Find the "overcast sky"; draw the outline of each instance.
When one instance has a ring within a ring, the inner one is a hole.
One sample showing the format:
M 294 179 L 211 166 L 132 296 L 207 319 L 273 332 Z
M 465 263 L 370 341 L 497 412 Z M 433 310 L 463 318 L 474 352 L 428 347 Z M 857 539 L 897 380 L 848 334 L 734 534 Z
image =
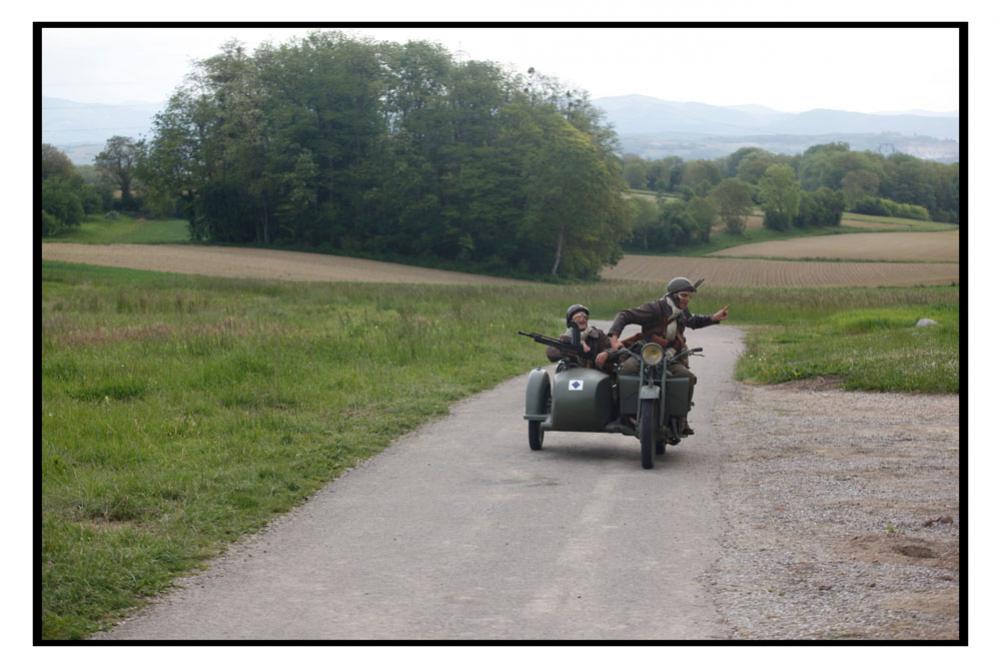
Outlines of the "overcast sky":
M 531 67 L 591 93 L 592 98 L 630 94 L 719 105 L 760 104 L 781 111 L 795 112 L 818 108 L 866 112 L 922 110 L 940 112 L 959 110 L 958 29 L 934 28 L 369 28 L 346 29 L 350 34 L 394 41 L 425 39 L 438 42 L 463 58 L 495 61 L 521 71 Z M 182 81 L 193 60 L 214 55 L 225 40 L 235 37 L 252 48 L 266 40 L 281 42 L 306 33 L 309 29 L 269 28 L 53 28 L 42 31 L 42 95 L 94 103 L 163 102 Z

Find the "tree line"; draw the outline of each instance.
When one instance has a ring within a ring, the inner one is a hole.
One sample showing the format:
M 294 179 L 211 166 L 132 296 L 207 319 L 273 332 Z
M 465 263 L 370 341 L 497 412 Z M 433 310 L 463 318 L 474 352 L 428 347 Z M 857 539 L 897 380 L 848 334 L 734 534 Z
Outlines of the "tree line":
M 280 45 L 265 44 L 249 54 L 237 41 L 224 45 L 219 54 L 200 62 L 155 120 L 152 136 L 142 147 L 138 170 L 148 205 L 176 209 L 189 219 L 194 240 L 296 247 L 391 257 L 424 258 L 488 270 L 589 279 L 621 256 L 621 243 L 628 232 L 628 209 L 615 136 L 586 96 L 534 71 L 519 76 L 488 62 L 458 60 L 441 46 L 425 42 L 391 43 L 350 38 L 339 32 L 316 32 Z
M 736 179 L 749 185 L 755 202 L 763 203 L 762 181 L 771 167 L 783 165 L 790 169 L 802 193 L 815 193 L 825 188 L 842 196 L 845 211 L 958 223 L 960 219 L 959 164 L 941 164 L 898 153 L 887 156 L 869 151 L 851 151 L 847 143 L 832 143 L 813 146 L 800 155 L 790 156 L 774 154 L 759 148 L 745 147 L 721 159 L 684 161 L 676 156 L 650 161 L 630 154 L 624 158 L 625 177 L 630 187 L 680 195 L 684 197 L 703 196 L 726 179 Z

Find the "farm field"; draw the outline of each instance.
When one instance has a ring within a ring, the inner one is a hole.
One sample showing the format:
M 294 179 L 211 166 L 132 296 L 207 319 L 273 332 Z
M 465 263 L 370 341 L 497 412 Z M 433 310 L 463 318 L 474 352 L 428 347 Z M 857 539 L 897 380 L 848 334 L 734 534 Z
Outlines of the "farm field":
M 715 257 L 682 257 L 626 255 L 616 266 L 606 269 L 602 274 L 603 279 L 652 282 L 664 284 L 677 274 L 706 280 L 706 284 L 716 287 L 824 287 L 945 285 L 959 282 L 961 266 L 957 263 L 918 263 L 819 261 L 801 262 L 759 259 L 734 259 Z
M 350 282 L 501 285 L 528 284 L 523 281 L 404 265 L 356 258 L 309 253 L 263 249 L 188 245 L 90 245 L 61 243 L 42 245 L 42 255 L 45 260 L 168 272 L 238 278 L 319 282 L 346 281 Z
M 924 262 L 957 262 L 959 258 L 959 231 L 947 232 L 903 232 L 891 234 L 846 234 L 789 239 L 763 242 L 738 246 L 714 252 L 711 256 L 722 257 L 764 257 L 798 259 L 816 258 Z

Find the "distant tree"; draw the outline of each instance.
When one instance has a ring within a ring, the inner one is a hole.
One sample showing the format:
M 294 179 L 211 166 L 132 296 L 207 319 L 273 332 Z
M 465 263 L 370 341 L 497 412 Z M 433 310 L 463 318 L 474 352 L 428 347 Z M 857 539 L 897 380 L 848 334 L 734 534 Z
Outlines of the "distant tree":
M 711 196 L 726 227 L 727 232 L 731 234 L 742 234 L 746 226 L 746 218 L 753 212 L 752 187 L 742 180 L 734 178 L 728 178 L 715 187 L 711 192 Z
M 722 175 L 718 163 L 708 160 L 695 160 L 685 164 L 681 181 L 681 185 L 690 189 L 695 195 L 704 196 L 715 185 L 721 181 Z
M 629 187 L 633 189 L 645 189 L 649 188 L 647 176 L 648 168 L 648 163 L 638 156 L 626 155 L 624 158 L 624 177 Z
M 58 177 L 52 177 L 43 181 L 42 186 L 42 211 L 52 216 L 47 220 L 43 215 L 43 234 L 49 235 L 57 232 L 66 227 L 78 226 L 83 220 L 85 212 L 79 193 L 79 187 L 69 179 Z
M 73 178 L 76 174 L 76 169 L 66 154 L 50 144 L 43 143 L 41 149 L 41 155 L 42 169 L 41 178 L 44 180 L 53 177 L 61 177 L 67 179 Z
M 656 228 L 659 223 L 659 207 L 657 203 L 644 198 L 631 198 L 628 202 L 630 211 L 631 223 L 631 235 L 626 247 L 635 250 L 650 251 L 650 239 L 656 235 Z
M 140 160 L 143 148 L 143 144 L 128 137 L 116 135 L 107 140 L 104 149 L 95 157 L 95 163 L 98 169 L 112 182 L 120 189 L 123 209 L 129 210 L 134 207 L 133 188 L 136 167 Z
M 708 243 L 710 239 L 711 230 L 718 217 L 718 209 L 713 199 L 706 197 L 694 197 L 687 204 L 688 213 L 695 226 L 698 240 L 703 243 Z
M 764 223 L 766 227 L 777 230 L 785 230 L 789 228 L 798 213 L 800 198 L 800 189 L 798 181 L 792 168 L 786 165 L 772 165 L 766 171 L 760 182 L 760 193 L 765 213 Z
M 879 179 L 877 175 L 871 171 L 859 170 L 854 170 L 846 173 L 841 182 L 844 199 L 848 208 L 852 208 L 863 198 L 867 196 L 873 196 L 878 193 L 879 183 Z

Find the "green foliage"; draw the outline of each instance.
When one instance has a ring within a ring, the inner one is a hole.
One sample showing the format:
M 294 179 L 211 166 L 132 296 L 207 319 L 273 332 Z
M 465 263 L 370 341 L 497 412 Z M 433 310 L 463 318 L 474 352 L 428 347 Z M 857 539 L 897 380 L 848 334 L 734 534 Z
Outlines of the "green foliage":
M 724 222 L 728 233 L 736 235 L 744 232 L 746 225 L 746 218 L 753 212 L 752 188 L 741 179 L 727 178 L 712 190 L 711 195 L 719 211 L 719 215 Z
M 51 234 L 65 227 L 74 227 L 79 225 L 83 220 L 85 213 L 79 186 L 71 180 L 58 176 L 54 176 L 42 182 L 42 210 L 50 215 L 50 226 L 47 231 Z M 43 221 L 43 236 L 47 230 Z
M 399 44 L 356 40 L 338 32 L 316 32 L 280 45 L 266 44 L 250 55 L 237 41 L 224 45 L 220 54 L 199 62 L 189 85 L 178 90 L 159 117 L 139 172 L 151 191 L 179 198 L 195 239 L 422 258 L 566 278 L 592 278 L 621 255 L 620 241 L 629 231 L 615 135 L 583 94 L 531 70 L 527 77 L 514 76 L 491 63 L 457 60 L 442 47 L 422 41 Z
M 765 213 L 764 224 L 767 228 L 781 231 L 789 228 L 798 213 L 801 193 L 794 171 L 788 165 L 772 165 L 766 171 L 760 182 L 760 196 Z
M 117 135 L 108 139 L 103 150 L 95 157 L 94 162 L 97 169 L 109 182 L 114 183 L 121 193 L 121 207 L 125 210 L 138 210 L 138 204 L 133 195 L 133 182 L 135 178 L 135 172 L 144 150 L 144 145 L 128 137 Z
M 801 192 L 799 210 L 794 219 L 794 223 L 797 227 L 816 226 L 834 226 L 840 224 L 844 207 L 842 194 L 824 186 L 813 192 Z
M 637 181 L 639 173 L 646 175 L 648 189 L 666 192 L 683 192 L 689 197 L 703 193 L 704 182 L 718 183 L 717 174 L 724 178 L 737 178 L 753 187 L 755 199 L 762 201 L 757 189 L 767 170 L 774 165 L 786 165 L 794 169 L 801 189 L 809 193 L 825 188 L 842 194 L 846 210 L 854 210 L 858 203 L 871 197 L 925 208 L 931 220 L 955 223 L 960 221 L 960 164 L 942 164 L 902 154 L 894 154 L 888 157 L 877 153 L 852 151 L 846 143 L 813 145 L 802 154 L 794 157 L 773 154 L 758 148 L 745 147 L 720 160 L 685 163 L 680 158 L 671 157 L 656 161 L 646 161 L 636 156 L 626 156 L 624 164 L 630 181 Z M 685 175 L 686 182 L 682 183 L 678 175 Z
M 49 144 L 41 144 L 42 182 L 41 236 L 50 237 L 65 233 L 79 226 L 85 215 L 104 211 L 104 201 L 101 190 L 84 180 L 66 155 Z
M 864 214 L 926 221 L 930 219 L 930 215 L 926 208 L 910 204 L 903 204 L 886 199 L 870 196 L 863 196 L 854 206 L 851 211 Z

